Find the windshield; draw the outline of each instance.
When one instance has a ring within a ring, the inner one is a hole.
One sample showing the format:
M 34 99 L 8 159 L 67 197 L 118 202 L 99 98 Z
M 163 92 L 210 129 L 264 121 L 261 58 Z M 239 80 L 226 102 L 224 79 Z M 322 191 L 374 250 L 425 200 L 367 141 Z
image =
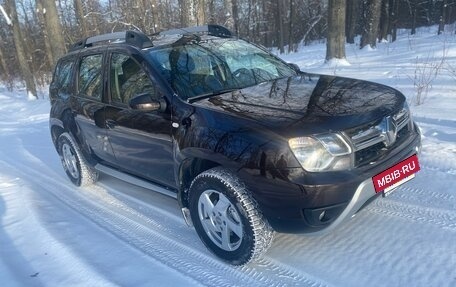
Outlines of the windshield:
M 155 66 L 159 67 L 160 71 L 181 98 L 185 100 L 203 95 L 215 94 L 226 91 L 248 87 L 263 82 L 296 75 L 295 71 L 285 63 L 257 47 L 242 40 L 234 39 L 213 39 L 203 41 L 187 43 L 182 45 L 151 50 L 149 55 Z

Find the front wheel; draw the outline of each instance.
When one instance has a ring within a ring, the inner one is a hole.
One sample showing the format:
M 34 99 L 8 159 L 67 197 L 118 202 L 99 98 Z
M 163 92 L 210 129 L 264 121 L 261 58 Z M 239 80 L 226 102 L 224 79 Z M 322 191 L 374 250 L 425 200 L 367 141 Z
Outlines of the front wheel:
M 61 134 L 58 138 L 58 149 L 62 164 L 65 171 L 70 180 L 77 186 L 82 186 L 91 184 L 95 182 L 98 177 L 98 173 L 87 163 L 82 154 L 79 148 L 73 139 L 70 134 L 65 132 Z
M 199 236 L 208 249 L 222 259 L 233 265 L 244 265 L 258 258 L 267 251 L 272 242 L 273 232 L 271 227 L 261 213 L 255 201 L 246 187 L 236 175 L 222 168 L 216 167 L 200 174 L 193 181 L 190 188 L 189 204 L 192 221 Z

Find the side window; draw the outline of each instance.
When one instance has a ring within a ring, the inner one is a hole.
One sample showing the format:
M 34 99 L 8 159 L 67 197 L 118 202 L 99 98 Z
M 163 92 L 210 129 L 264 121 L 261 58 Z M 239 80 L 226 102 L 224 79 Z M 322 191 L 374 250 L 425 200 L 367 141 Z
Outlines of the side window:
M 145 93 L 149 93 L 153 99 L 155 96 L 155 91 L 152 83 L 147 75 L 138 63 L 129 56 L 124 54 L 117 53 L 113 53 L 111 57 L 110 74 L 110 78 L 111 98 L 113 102 L 128 104 L 129 100 L 137 95 Z
M 61 62 L 60 62 L 56 70 L 55 75 L 56 79 L 55 80 L 56 86 L 59 90 L 64 92 L 67 91 L 71 83 L 72 74 L 73 66 L 74 65 L 73 61 L 63 61 Z
M 73 75 L 73 70 L 74 64 L 73 60 L 66 59 L 59 61 L 54 72 L 52 81 L 50 87 L 50 98 L 53 99 L 59 98 L 63 99 L 67 99 L 73 92 L 73 87 L 72 83 Z
M 92 55 L 86 56 L 82 58 L 79 71 L 78 82 L 78 89 L 80 94 L 89 97 L 101 100 L 102 94 L 102 57 L 101 53 L 96 55 Z

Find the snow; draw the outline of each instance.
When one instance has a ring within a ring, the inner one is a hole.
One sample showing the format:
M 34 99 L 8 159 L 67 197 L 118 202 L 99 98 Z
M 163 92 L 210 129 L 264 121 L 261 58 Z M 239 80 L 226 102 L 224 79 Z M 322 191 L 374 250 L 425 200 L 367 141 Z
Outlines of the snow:
M 51 141 L 48 129 L 49 101 L 41 99 L 29 101 L 25 91 L 8 92 L 4 87 L 0 87 L 0 281 L 2 286 L 292 286 L 456 286 L 456 78 L 450 67 L 456 67 L 456 37 L 449 33 L 437 36 L 436 27 L 419 30 L 413 37 L 402 31 L 396 43 L 379 43 L 374 51 L 359 50 L 357 45 L 346 45 L 347 56 L 350 66 L 341 65 L 329 66 L 324 63 L 325 47 L 322 43 L 300 48 L 298 53 L 282 56 L 287 61 L 297 63 L 305 71 L 339 75 L 370 80 L 392 86 L 405 94 L 423 134 L 423 148 L 419 158 L 422 169 L 415 178 L 399 188 L 389 196 L 375 201 L 342 227 L 325 236 L 312 236 L 277 234 L 272 248 L 260 262 L 242 267 L 233 267 L 221 262 L 205 249 L 193 229 L 186 226 L 175 200 L 125 183 L 108 176 L 102 176 L 96 186 L 75 188 L 66 177 Z M 422 105 L 415 106 L 416 89 L 414 76 L 417 65 L 439 63 L 443 56 L 444 61 L 431 85 Z
M 340 66 L 350 66 L 351 64 L 345 59 L 332 58 L 332 59 L 326 61 L 324 65 L 325 66 L 328 68 L 336 68 Z

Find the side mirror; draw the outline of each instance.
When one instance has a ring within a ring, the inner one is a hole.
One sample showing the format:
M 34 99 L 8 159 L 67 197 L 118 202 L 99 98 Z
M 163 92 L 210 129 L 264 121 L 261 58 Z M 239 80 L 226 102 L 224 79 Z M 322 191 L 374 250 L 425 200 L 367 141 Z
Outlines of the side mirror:
M 149 112 L 154 111 L 160 111 L 158 110 L 164 111 L 166 108 L 166 102 L 162 101 L 153 100 L 150 93 L 144 93 L 138 95 L 134 97 L 129 100 L 129 105 L 132 109 Z
M 301 73 L 301 71 L 298 65 L 294 63 L 287 63 L 290 67 L 298 73 Z

